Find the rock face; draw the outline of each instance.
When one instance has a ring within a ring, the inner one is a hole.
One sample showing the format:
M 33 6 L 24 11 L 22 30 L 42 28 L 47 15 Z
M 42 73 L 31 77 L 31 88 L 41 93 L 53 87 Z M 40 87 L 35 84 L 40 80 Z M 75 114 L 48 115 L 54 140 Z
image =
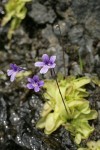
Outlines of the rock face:
M 90 72 L 93 70 L 96 60 L 94 59 L 93 61 L 93 56 L 95 52 L 95 48 L 96 48 L 100 39 L 100 0 L 95 0 L 97 1 L 91 0 L 61 0 L 55 0 L 54 2 L 51 0 L 44 1 L 40 0 L 33 0 L 32 3 L 32 8 L 30 12 L 29 10 L 29 15 L 38 25 L 43 24 L 41 25 L 46 25 L 44 30 L 44 28 L 43 29 L 42 34 L 42 38 L 44 38 L 51 43 L 49 45 L 47 48 L 49 48 L 53 46 L 58 45 L 62 47 L 63 43 L 59 43 L 58 37 L 63 36 L 65 40 L 66 44 L 65 50 L 66 48 L 71 49 L 72 43 L 75 47 L 78 46 L 78 53 L 77 58 L 80 53 L 80 55 L 83 61 L 85 61 L 85 64 L 89 64 L 86 69 Z M 60 31 L 55 31 L 54 28 L 54 24 L 59 24 L 61 31 L 62 36 L 61 34 L 60 36 Z M 48 36 L 52 27 L 53 32 L 48 39 Z M 45 30 L 47 30 L 46 35 L 43 32 Z M 51 24 L 49 28 L 48 27 L 47 23 Z M 97 43 L 94 49 L 94 43 Z M 62 53 L 62 49 L 61 47 L 61 51 Z M 91 69 L 89 69 L 90 67 L 91 65 Z M 99 56 L 100 55 L 96 56 L 99 57 Z
M 100 2 L 99 0 L 95 1 L 91 0 L 74 0 L 72 3 L 72 8 L 76 18 L 77 18 L 77 20 L 79 24 L 83 24 L 84 25 L 86 29 L 92 37 L 97 38 L 99 38 L 100 40 Z
M 0 70 L 4 73 L 2 77 L 0 73 L 0 150 L 61 150 L 77 150 L 76 146 L 71 138 L 70 134 L 62 127 L 50 136 L 46 136 L 43 132 L 35 128 L 36 123 L 39 118 L 39 113 L 42 107 L 43 103 L 40 97 L 36 96 L 33 92 L 26 91 L 24 83 L 24 79 L 18 86 L 17 82 L 11 85 L 6 75 L 6 73 L 10 63 L 15 63 L 31 70 L 35 74 L 34 62 L 37 60 L 37 57 L 41 57 L 42 54 L 46 53 L 52 55 L 57 55 L 57 61 L 56 72 L 64 73 L 63 49 L 65 51 L 66 75 L 70 74 L 75 75 L 82 75 L 82 71 L 89 74 L 96 73 L 100 78 L 100 0 L 32 0 L 32 2 L 27 5 L 28 10 L 27 15 L 22 24 L 20 28 L 16 31 L 10 44 L 9 44 L 6 36 L 8 28 L 8 26 L 0 28 Z M 98 120 L 95 124 L 97 128 L 96 133 L 92 139 L 96 140 L 100 139 L 100 104 L 98 99 L 95 106 L 96 111 L 96 104 L 98 106 L 99 115 Z M 0 22 L 5 12 L 3 8 L 4 3 L 8 0 L 1 0 L 0 5 Z M 47 78 L 52 77 L 47 74 Z M 96 94 L 100 93 L 100 88 Z M 79 55 L 81 59 L 81 63 L 80 64 Z M 93 96 L 93 101 L 95 100 L 95 97 Z M 92 101 L 91 106 L 94 106 Z
M 37 2 L 33 2 L 32 5 L 32 11 L 30 11 L 29 16 L 33 18 L 33 20 L 39 24 L 52 23 L 53 23 L 56 17 L 54 10 L 50 7 L 47 7 L 47 8 L 42 4 L 36 1 Z

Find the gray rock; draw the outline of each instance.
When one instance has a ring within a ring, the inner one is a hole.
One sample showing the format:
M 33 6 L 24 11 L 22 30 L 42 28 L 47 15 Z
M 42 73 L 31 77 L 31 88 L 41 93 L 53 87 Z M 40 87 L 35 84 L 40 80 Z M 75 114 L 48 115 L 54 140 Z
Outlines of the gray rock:
M 64 12 L 66 12 L 66 11 L 70 5 L 71 4 L 71 0 L 61 0 L 63 1 L 59 0 L 58 1 L 58 3 L 56 5 L 56 10 L 59 15 L 63 17 Z
M 70 41 L 75 44 L 76 43 L 80 42 L 80 41 L 82 38 L 84 29 L 83 28 L 81 25 L 77 25 L 73 27 L 68 34 L 69 36 Z
M 95 60 L 94 59 L 93 44 L 93 38 L 92 40 L 89 36 L 85 35 L 84 36 L 80 42 L 79 45 L 80 46 L 79 51 L 80 56 L 83 58 L 84 66 L 88 69 L 85 69 L 89 72 L 93 71 Z
M 70 73 L 71 74 L 75 76 L 83 74 L 82 73 L 82 71 L 80 67 L 77 63 L 78 62 L 74 62 L 72 65 L 72 67 Z
M 60 73 L 64 74 L 64 60 L 65 58 L 65 64 L 66 66 L 65 71 L 67 76 L 68 74 L 68 68 L 67 67 L 69 63 L 69 56 L 68 55 L 64 53 L 64 59 L 63 58 L 63 50 L 62 46 L 58 44 L 58 46 L 57 44 L 55 48 L 56 50 L 56 54 L 57 58 L 56 63 L 57 65 L 56 70 L 59 74 Z
M 100 110 L 100 102 L 98 100 L 97 103 L 96 103 L 99 110 Z
M 51 46 L 55 46 L 58 42 L 58 40 L 53 31 L 53 29 L 51 25 L 47 25 L 45 29 L 43 30 L 42 31 L 42 37 L 47 39 L 49 42 Z
M 61 37 L 62 36 L 66 36 L 67 33 L 69 28 L 68 27 L 66 24 L 66 22 L 62 21 L 60 21 L 54 25 L 53 30 L 54 28 L 54 32 L 57 36 Z
M 45 6 L 37 2 L 35 2 L 33 1 L 32 5 L 32 9 L 29 13 L 29 15 L 33 20 L 39 24 L 44 24 L 48 22 L 49 23 L 53 23 L 56 17 L 56 15 L 54 11 L 51 7 L 46 8 Z
M 2 95 L 0 93 L 0 125 L 5 124 L 6 118 L 7 120 L 7 116 L 6 111 L 7 113 L 6 103 Z
M 63 18 L 64 22 L 66 22 L 66 30 L 68 31 L 69 35 L 69 38 L 72 43 L 77 43 L 78 45 L 80 41 L 80 37 L 83 35 L 82 39 L 84 39 L 84 33 L 89 36 L 93 38 L 93 39 L 95 38 L 100 39 L 100 0 L 95 1 L 91 0 L 78 0 L 70 1 L 72 0 L 67 1 L 63 0 L 62 2 L 58 2 L 58 4 L 56 6 L 57 13 Z M 63 12 L 61 9 L 61 4 L 64 3 L 65 3 L 67 7 Z M 67 33 L 67 32 L 65 33 L 66 35 Z
M 64 17 L 65 19 L 66 25 L 69 29 L 77 24 L 78 24 L 77 18 L 76 17 L 71 7 L 69 7 L 67 11 L 64 13 Z
M 83 22 L 84 23 L 85 18 L 89 12 L 90 8 L 89 7 L 89 1 L 87 0 L 76 0 L 72 1 L 72 9 L 75 14 L 76 17 L 79 22 Z M 90 3 L 91 3 L 91 2 L 90 1 Z
M 77 24 L 77 20 L 75 15 L 71 7 L 67 7 L 69 8 L 65 10 L 67 11 L 61 12 L 60 10 L 60 13 L 58 9 L 57 12 L 63 19 L 64 17 L 64 20 L 66 23 L 67 28 L 73 27 L 72 26 Z
M 99 17 L 97 13 L 96 11 L 94 14 L 92 14 L 88 17 L 86 22 L 85 25 L 86 28 L 92 37 L 100 39 L 100 15 Z M 99 12 L 100 14 L 100 9 Z M 98 17 L 97 19 L 97 15 Z
M 91 0 L 75 0 L 73 1 L 72 2 L 72 9 L 74 13 L 76 18 L 77 18 L 78 22 L 84 24 L 85 26 L 85 27 L 91 36 L 96 38 L 100 38 L 100 0 L 95 0 L 97 1 Z

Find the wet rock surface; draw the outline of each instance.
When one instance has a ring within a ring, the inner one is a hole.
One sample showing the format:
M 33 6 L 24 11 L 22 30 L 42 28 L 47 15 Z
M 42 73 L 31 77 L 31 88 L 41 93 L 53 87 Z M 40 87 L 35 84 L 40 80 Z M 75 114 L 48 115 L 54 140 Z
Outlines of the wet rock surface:
M 29 14 L 29 15 L 36 23 L 41 24 L 49 23 L 53 23 L 56 18 L 56 15 L 53 9 L 49 6 L 46 7 L 42 4 L 36 1 L 35 2 L 33 1 L 32 5 L 32 9 Z
M 70 137 L 69 133 L 64 130 L 66 129 L 61 128 L 58 133 L 56 132 L 52 135 L 51 136 L 47 136 L 41 131 L 35 128 L 36 121 L 39 119 L 39 113 L 41 109 L 42 104 L 43 106 L 41 99 L 37 96 L 32 93 L 30 93 L 26 102 L 20 101 L 20 97 L 19 96 L 19 101 L 16 102 L 18 103 L 12 102 L 14 103 L 10 102 L 13 100 L 9 94 L 9 98 L 8 99 L 8 95 L 0 94 L 0 141 L 1 145 L 0 145 L 2 150 L 10 149 L 10 147 L 14 149 L 14 150 L 17 148 L 27 149 L 36 150 L 40 149 L 43 150 L 49 149 L 47 150 L 52 150 L 59 149 L 57 150 L 64 149 L 75 149 L 75 145 L 72 142 L 69 137 Z M 64 139 L 69 139 L 67 140 Z
M 95 74 L 100 78 L 100 1 L 86 0 L 73 0 L 75 1 L 69 0 L 45 0 L 32 0 L 32 2 L 27 5 L 28 11 L 26 18 L 23 21 L 21 25 L 15 32 L 11 41 L 9 42 L 7 38 L 7 33 L 9 26 L 3 27 L 0 26 L 0 92 L 0 150 L 62 150 L 77 150 L 77 147 L 73 141 L 73 139 L 69 132 L 68 132 L 62 127 L 60 128 L 50 136 L 45 135 L 41 130 L 36 129 L 35 125 L 39 118 L 40 114 L 43 104 L 43 99 L 42 94 L 36 94 L 27 90 L 26 87 L 27 77 L 19 81 L 15 81 L 14 83 L 10 83 L 9 79 L 6 74 L 8 68 L 10 63 L 15 63 L 25 68 L 28 70 L 32 70 L 32 76 L 37 70 L 34 66 L 34 62 L 38 59 L 40 59 L 41 55 L 45 53 L 57 55 L 57 63 L 56 72 L 60 72 L 64 74 L 63 50 L 65 51 L 66 75 L 70 75 L 70 74 L 78 76 L 83 75 L 86 73 L 91 74 Z M 95 126 L 95 130 L 89 139 L 96 140 L 100 139 L 100 89 L 95 86 L 86 88 L 89 90 L 90 94 L 89 100 L 92 108 L 96 109 L 98 112 L 98 119 L 90 123 Z M 4 3 L 7 1 L 3 0 L 0 3 L 0 22 L 5 13 L 4 8 Z M 50 78 L 50 74 L 46 74 L 44 78 Z M 82 144 L 86 143 L 86 141 Z

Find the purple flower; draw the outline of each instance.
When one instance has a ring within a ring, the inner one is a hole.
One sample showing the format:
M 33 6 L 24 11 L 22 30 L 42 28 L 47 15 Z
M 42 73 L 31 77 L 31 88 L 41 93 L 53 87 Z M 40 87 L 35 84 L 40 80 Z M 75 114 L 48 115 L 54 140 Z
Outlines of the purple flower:
M 54 68 L 55 68 L 56 64 L 55 65 L 56 56 L 52 56 L 49 58 L 50 57 L 46 54 L 45 53 L 42 57 L 42 62 L 37 62 L 36 61 L 35 66 L 43 68 L 40 70 L 41 75 L 42 74 L 44 74 L 49 70 L 47 69 Z
M 7 75 L 12 77 L 9 78 L 11 79 L 10 80 L 12 83 L 14 81 L 17 74 L 18 73 L 23 70 L 24 70 L 24 69 L 20 67 L 15 64 L 10 64 L 10 68 L 12 69 L 8 70 L 7 71 Z
M 30 83 L 27 84 L 27 88 L 30 89 L 34 89 L 35 93 L 36 92 L 40 91 L 40 86 L 41 88 L 44 84 L 44 81 L 40 80 L 38 76 L 36 75 L 34 75 L 33 78 L 28 78 L 28 82 Z

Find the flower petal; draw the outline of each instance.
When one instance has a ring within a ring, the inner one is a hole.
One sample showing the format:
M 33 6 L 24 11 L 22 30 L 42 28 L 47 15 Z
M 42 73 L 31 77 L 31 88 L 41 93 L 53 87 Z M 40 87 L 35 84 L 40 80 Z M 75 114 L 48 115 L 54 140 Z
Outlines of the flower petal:
M 38 75 L 34 75 L 33 78 L 34 82 L 39 82 L 39 78 Z
M 49 68 L 55 68 L 56 64 L 55 63 L 51 65 L 50 64 Z
M 55 62 L 56 58 L 56 56 L 51 56 L 50 59 L 50 63 L 54 64 L 53 63 Z
M 19 67 L 15 64 L 13 64 L 14 69 L 17 70 Z
M 17 72 L 13 72 L 11 76 L 10 80 L 12 83 L 15 79 Z
M 14 68 L 14 64 L 11 63 L 10 66 L 10 68 L 14 69 L 12 68 Z
M 49 62 L 49 56 L 47 54 L 43 54 L 42 59 L 44 63 L 47 62 Z
M 25 70 L 21 67 L 18 67 L 17 65 L 17 70 L 18 72 L 23 71 Z
M 44 85 L 44 81 L 40 80 L 38 84 L 40 88 L 41 87 Z
M 28 89 L 34 89 L 34 88 L 31 83 L 28 83 L 27 86 Z
M 33 79 L 32 78 L 28 78 L 28 82 L 32 83 L 33 81 Z
M 40 89 L 37 85 L 35 88 L 34 86 L 34 91 L 37 92 L 39 92 Z
M 13 74 L 13 70 L 7 70 L 7 75 L 10 76 Z
M 48 66 L 44 66 L 40 71 L 41 74 L 44 74 L 48 71 L 49 67 Z
M 18 67 L 16 64 L 10 64 L 10 67 L 15 71 L 17 71 Z
M 42 62 L 36 62 L 35 65 L 37 67 L 43 67 L 44 65 L 44 63 Z

